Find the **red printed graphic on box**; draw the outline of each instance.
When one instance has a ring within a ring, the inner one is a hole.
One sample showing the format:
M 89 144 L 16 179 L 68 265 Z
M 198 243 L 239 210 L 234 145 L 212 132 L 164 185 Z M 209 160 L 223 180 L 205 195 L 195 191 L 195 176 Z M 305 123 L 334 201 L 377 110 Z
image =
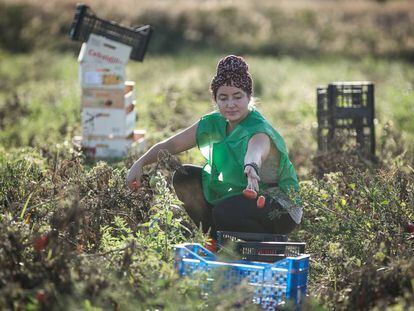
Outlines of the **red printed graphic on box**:
M 82 44 L 81 50 L 78 59 L 79 63 L 88 63 L 114 65 L 126 65 L 129 59 L 130 54 L 132 49 L 130 46 L 111 40 L 99 35 L 91 34 L 87 42 Z
M 88 54 L 92 59 L 94 58 L 98 58 L 111 64 L 122 64 L 122 61 L 118 58 L 116 57 L 103 54 L 100 52 L 93 49 L 89 49 L 91 50 L 88 50 Z

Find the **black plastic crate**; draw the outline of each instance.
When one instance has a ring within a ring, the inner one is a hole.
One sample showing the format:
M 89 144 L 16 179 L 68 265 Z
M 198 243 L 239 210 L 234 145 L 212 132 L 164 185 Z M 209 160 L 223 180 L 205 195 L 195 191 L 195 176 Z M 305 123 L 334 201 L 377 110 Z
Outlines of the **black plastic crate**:
M 89 35 L 92 33 L 103 36 L 107 38 L 127 45 L 133 47 L 129 58 L 133 60 L 143 61 L 152 32 L 152 28 L 150 25 L 146 25 L 135 28 L 127 27 L 114 22 L 105 20 L 97 17 L 87 5 L 80 4 L 76 7 L 74 19 L 72 23 L 69 35 L 72 40 L 85 42 L 89 39 Z
M 234 232 L 224 231 L 217 231 L 217 243 L 220 248 L 226 248 L 226 246 L 231 245 L 233 249 L 238 255 L 239 259 L 250 261 L 273 262 L 284 259 L 284 258 L 304 254 L 305 250 L 305 243 L 291 242 L 287 242 L 288 239 L 286 235 L 257 233 Z
M 242 259 L 250 261 L 273 262 L 283 259 L 287 257 L 295 257 L 305 253 L 306 243 L 300 242 L 242 242 L 238 241 L 240 242 L 236 242 L 235 249 Z
M 329 84 L 327 87 L 317 87 L 317 108 L 318 130 L 318 151 L 322 153 L 336 149 L 340 149 L 344 147 L 352 147 L 358 149 L 362 155 L 375 160 L 375 134 L 374 119 L 375 115 L 374 106 L 374 84 L 371 82 L 337 82 Z
M 286 242 L 288 239 L 286 235 L 275 234 L 257 233 L 236 232 L 228 231 L 217 231 L 217 241 L 218 245 L 224 245 L 229 242 L 235 242 L 239 241 L 248 242 Z

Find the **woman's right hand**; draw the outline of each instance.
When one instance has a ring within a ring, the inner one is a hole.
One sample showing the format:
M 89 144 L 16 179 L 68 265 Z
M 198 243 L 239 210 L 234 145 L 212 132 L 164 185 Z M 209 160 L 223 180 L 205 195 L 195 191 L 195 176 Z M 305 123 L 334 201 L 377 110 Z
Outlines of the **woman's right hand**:
M 161 142 L 158 143 L 153 146 L 132 165 L 127 174 L 126 179 L 126 183 L 128 187 L 132 190 L 138 189 L 141 185 L 141 177 L 143 173 L 142 170 L 144 166 L 151 164 L 157 161 L 158 157 L 159 150 L 166 150 L 172 154 L 176 154 L 187 150 L 196 146 L 196 133 L 198 126 L 198 122 L 193 124 L 193 125 L 186 129 Z
M 126 183 L 129 188 L 129 189 L 134 190 L 138 189 L 141 185 L 142 167 L 138 161 L 136 161 L 131 167 L 128 172 L 126 178 Z

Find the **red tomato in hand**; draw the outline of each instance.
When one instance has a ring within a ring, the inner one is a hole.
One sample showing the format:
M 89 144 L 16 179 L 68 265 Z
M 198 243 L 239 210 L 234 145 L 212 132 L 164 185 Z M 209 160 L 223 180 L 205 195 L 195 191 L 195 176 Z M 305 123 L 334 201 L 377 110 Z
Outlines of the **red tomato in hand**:
M 256 199 L 257 195 L 257 192 L 255 190 L 249 189 L 245 189 L 243 192 L 243 194 L 246 198 L 251 199 Z
M 263 208 L 265 205 L 265 197 L 261 195 L 261 197 L 260 195 L 257 201 L 257 208 Z
M 134 181 L 132 184 L 133 190 L 137 190 L 139 187 L 139 185 L 137 181 Z

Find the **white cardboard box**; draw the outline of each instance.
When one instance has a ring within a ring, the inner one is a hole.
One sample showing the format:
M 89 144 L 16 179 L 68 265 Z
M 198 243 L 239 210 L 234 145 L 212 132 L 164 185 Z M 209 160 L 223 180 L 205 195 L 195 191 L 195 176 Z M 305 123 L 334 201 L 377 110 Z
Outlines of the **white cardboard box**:
M 134 105 L 131 105 L 125 109 L 118 109 L 96 108 L 83 107 L 81 111 L 81 115 L 83 132 L 83 136 L 102 136 L 109 135 L 125 137 L 131 134 L 135 128 L 136 118 L 136 111 Z
M 146 146 L 145 135 L 145 130 L 136 130 L 129 136 L 124 138 L 120 137 L 85 137 L 75 136 L 73 141 L 76 146 L 81 147 L 86 156 L 93 158 L 114 158 L 125 157 L 130 152 L 136 152 L 143 151 Z
M 105 65 L 120 65 L 125 66 L 129 60 L 130 55 L 132 47 L 106 38 L 95 34 L 90 34 L 88 41 L 85 43 L 83 43 L 78 58 L 78 62 L 83 63 L 89 63 Z
M 118 89 L 112 90 L 113 89 L 95 88 L 82 88 L 81 103 L 82 107 L 97 108 L 110 108 L 125 109 L 131 105 L 131 104 L 135 105 L 135 94 L 133 90 L 126 93 L 125 94 L 125 90 Z
M 123 89 L 125 86 L 125 68 L 129 58 L 132 48 L 129 46 L 106 38 L 102 36 L 91 34 L 87 42 L 82 44 L 81 50 L 78 57 L 79 67 L 79 79 L 82 87 L 87 88 L 91 88 L 102 87 L 114 89 Z

